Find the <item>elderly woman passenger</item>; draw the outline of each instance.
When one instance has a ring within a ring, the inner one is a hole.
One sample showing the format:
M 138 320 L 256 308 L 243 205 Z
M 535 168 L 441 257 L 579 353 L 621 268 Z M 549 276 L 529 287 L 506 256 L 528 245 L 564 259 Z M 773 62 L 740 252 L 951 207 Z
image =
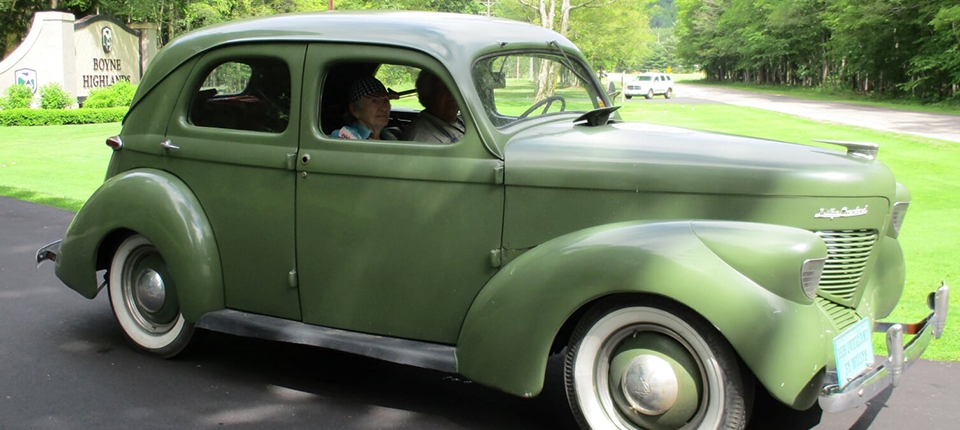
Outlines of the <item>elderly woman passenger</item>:
M 331 137 L 347 139 L 368 139 L 395 140 L 399 139 L 391 131 L 384 128 L 388 125 L 391 106 L 389 100 L 391 96 L 381 82 L 373 76 L 366 76 L 356 80 L 351 84 L 348 92 L 349 96 L 348 112 L 345 113 L 345 126 L 332 132 Z

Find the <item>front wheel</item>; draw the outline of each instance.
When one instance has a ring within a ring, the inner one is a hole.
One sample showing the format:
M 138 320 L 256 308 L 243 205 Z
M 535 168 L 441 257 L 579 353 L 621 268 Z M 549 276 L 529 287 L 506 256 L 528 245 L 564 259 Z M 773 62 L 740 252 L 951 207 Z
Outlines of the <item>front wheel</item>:
M 646 93 L 645 98 L 646 99 L 652 99 L 654 96 L 654 91 L 651 89 Z
M 574 331 L 565 358 L 564 374 L 567 397 L 574 416 L 582 429 L 659 430 L 690 429 L 740 430 L 746 427 L 753 388 L 752 380 L 746 381 L 740 370 L 739 362 L 725 339 L 703 318 L 686 308 L 663 300 L 653 300 L 640 304 L 602 303 L 589 312 Z
M 186 321 L 180 311 L 174 280 L 164 259 L 156 247 L 145 236 L 133 235 L 124 240 L 115 252 L 108 274 L 108 290 L 112 309 L 117 320 L 128 340 L 137 348 L 148 353 L 166 358 L 172 357 L 184 351 L 193 336 L 194 326 Z

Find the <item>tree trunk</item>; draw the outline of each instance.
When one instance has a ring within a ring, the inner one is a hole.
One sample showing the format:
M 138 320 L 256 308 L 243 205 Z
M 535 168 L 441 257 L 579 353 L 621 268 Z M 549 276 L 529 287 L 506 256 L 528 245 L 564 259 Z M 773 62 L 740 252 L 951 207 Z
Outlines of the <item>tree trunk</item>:
M 822 67 L 821 81 L 819 86 L 824 89 L 826 86 L 830 68 L 829 63 L 826 58 L 823 58 Z

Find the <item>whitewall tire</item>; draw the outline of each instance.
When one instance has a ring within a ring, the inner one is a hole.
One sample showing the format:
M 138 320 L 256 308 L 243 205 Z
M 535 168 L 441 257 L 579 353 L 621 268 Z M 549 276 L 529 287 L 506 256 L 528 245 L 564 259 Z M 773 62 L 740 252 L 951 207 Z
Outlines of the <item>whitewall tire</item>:
M 574 416 L 582 429 L 655 430 L 700 429 L 742 430 L 746 426 L 753 395 L 753 376 L 741 371 L 739 361 L 724 338 L 703 318 L 686 308 L 665 300 L 655 299 L 640 303 L 604 302 L 593 308 L 575 329 L 565 356 L 564 377 L 568 400 Z
M 190 342 L 195 327 L 185 320 L 180 311 L 176 288 L 171 272 L 157 248 L 143 235 L 132 235 L 124 240 L 115 252 L 108 274 L 108 290 L 112 309 L 117 320 L 128 340 L 137 348 L 148 353 L 166 358 L 172 357 L 184 351 Z

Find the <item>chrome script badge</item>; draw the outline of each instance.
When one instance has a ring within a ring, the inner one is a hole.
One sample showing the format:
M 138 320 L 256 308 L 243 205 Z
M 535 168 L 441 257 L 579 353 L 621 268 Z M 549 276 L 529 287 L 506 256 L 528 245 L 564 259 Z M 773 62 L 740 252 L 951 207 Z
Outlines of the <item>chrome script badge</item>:
M 868 205 L 865 205 L 862 209 L 858 206 L 852 209 L 844 207 L 840 209 L 832 208 L 830 209 L 820 208 L 819 212 L 814 215 L 814 218 L 825 218 L 829 219 L 840 218 L 854 217 L 866 215 L 868 212 Z

